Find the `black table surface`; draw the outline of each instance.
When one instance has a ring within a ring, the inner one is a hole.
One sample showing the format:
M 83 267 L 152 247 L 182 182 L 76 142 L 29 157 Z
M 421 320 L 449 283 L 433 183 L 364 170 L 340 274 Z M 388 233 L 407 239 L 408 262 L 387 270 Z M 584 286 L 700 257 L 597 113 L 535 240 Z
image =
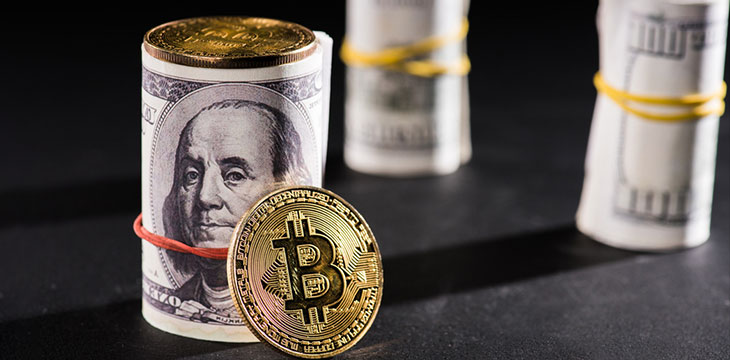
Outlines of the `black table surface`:
M 726 116 L 721 120 L 711 237 L 705 245 L 689 250 L 658 254 L 625 251 L 599 244 L 576 231 L 574 217 L 582 186 L 584 157 L 595 97 L 591 79 L 598 66 L 594 4 L 491 8 L 489 2 L 473 2 L 468 50 L 473 63 L 470 81 L 474 158 L 452 176 L 394 179 L 364 175 L 348 169 L 342 159 L 344 65 L 334 59 L 331 133 L 325 185 L 351 202 L 370 223 L 383 253 L 385 280 L 383 304 L 373 326 L 359 344 L 338 358 L 671 358 L 730 359 L 730 188 L 729 159 L 730 131 Z M 284 357 L 264 344 L 231 344 L 201 341 L 168 334 L 147 324 L 141 315 L 140 240 L 132 234 L 131 224 L 140 209 L 140 41 L 146 28 L 181 17 L 214 14 L 249 14 L 286 19 L 331 33 L 338 48 L 344 31 L 344 1 L 331 6 L 287 2 L 283 5 L 272 4 L 148 15 L 106 14 L 90 16 L 66 14 L 5 15 L 17 35 L 3 43 L 2 127 L 0 145 L 4 168 L 0 185 L 0 358 L 232 358 L 243 359 Z

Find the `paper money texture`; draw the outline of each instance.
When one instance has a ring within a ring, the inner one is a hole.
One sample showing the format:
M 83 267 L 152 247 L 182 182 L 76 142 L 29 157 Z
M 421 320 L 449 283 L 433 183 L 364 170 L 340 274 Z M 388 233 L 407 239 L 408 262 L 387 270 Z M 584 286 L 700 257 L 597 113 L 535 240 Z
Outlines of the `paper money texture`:
M 307 58 L 283 65 L 257 68 L 224 69 L 191 67 L 162 61 L 142 50 L 142 202 L 143 224 L 151 232 L 198 247 L 227 248 L 236 223 L 249 207 L 263 195 L 285 185 L 306 185 L 321 186 L 327 140 L 332 39 L 323 33 L 315 32 L 319 48 Z M 142 240 L 143 303 L 142 312 L 148 323 L 168 332 L 200 339 L 231 342 L 249 342 L 257 340 L 246 328 L 231 299 L 225 271 L 225 260 L 214 260 L 163 249 Z
M 345 133 L 344 158 L 349 167 L 362 172 L 390 176 L 412 176 L 451 173 L 471 158 L 471 144 L 469 130 L 469 106 L 467 76 L 452 74 L 424 77 L 376 66 L 370 67 L 348 66 L 346 78 Z M 469 1 L 459 0 L 383 1 L 347 0 L 347 39 L 353 48 L 368 54 L 400 46 L 407 46 L 428 38 L 452 33 L 462 25 L 468 11 Z M 449 43 L 420 58 L 444 64 L 458 63 L 465 53 L 465 40 Z
M 602 242 L 621 248 L 658 251 L 695 246 L 706 241 L 709 236 L 719 116 L 715 115 L 674 122 L 650 120 L 626 112 L 604 94 L 599 94 L 596 102 L 585 164 L 585 180 L 577 217 L 577 226 L 584 233 Z M 721 89 L 724 69 L 728 8 L 728 0 L 682 1 L 652 0 L 601 0 L 597 18 L 600 49 L 600 74 L 611 87 L 634 94 L 657 97 L 679 97 L 691 94 L 712 94 Z M 659 105 L 636 104 L 642 111 L 668 115 L 677 109 Z

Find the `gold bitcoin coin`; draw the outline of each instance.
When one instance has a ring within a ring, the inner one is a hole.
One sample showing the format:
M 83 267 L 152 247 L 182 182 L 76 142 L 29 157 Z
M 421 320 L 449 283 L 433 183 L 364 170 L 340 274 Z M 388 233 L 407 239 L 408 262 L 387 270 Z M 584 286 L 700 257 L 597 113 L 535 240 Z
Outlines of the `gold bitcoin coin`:
M 264 197 L 246 213 L 235 229 L 228 257 L 228 280 L 234 302 L 253 333 L 262 340 L 291 355 L 306 358 L 324 358 L 339 354 L 351 347 L 362 338 L 373 322 L 381 302 L 383 281 L 382 261 L 374 236 L 364 219 L 351 205 L 334 193 L 317 187 L 295 186 L 278 190 Z
M 305 27 L 294 23 L 272 19 L 249 17 L 200 17 L 171 22 L 156 27 L 146 33 L 144 39 L 145 50 L 151 55 L 159 59 L 179 64 L 198 67 L 227 68 L 242 68 L 272 66 L 293 62 L 305 58 L 316 50 L 315 43 L 316 38 L 313 32 Z

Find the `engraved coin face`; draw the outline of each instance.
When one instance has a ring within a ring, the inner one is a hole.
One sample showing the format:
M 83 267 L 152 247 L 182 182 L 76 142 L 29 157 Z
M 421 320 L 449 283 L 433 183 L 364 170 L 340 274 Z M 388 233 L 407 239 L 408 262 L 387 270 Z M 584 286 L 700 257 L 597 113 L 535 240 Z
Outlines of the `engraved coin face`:
M 315 36 L 312 31 L 298 24 L 273 19 L 249 17 L 198 17 L 171 22 L 156 27 L 146 33 L 144 39 L 145 50 L 151 55 L 162 60 L 185 65 L 200 67 L 227 68 L 242 68 L 280 65 L 302 59 L 310 55 L 315 49 Z
M 383 278 L 382 263 L 379 251 L 371 230 L 358 212 L 348 203 L 332 192 L 316 187 L 296 186 L 281 189 L 267 195 L 249 210 L 236 227 L 228 258 L 228 279 L 234 301 L 252 332 L 262 340 L 291 355 L 307 358 L 331 357 L 348 349 L 361 339 L 372 323 L 381 302 Z

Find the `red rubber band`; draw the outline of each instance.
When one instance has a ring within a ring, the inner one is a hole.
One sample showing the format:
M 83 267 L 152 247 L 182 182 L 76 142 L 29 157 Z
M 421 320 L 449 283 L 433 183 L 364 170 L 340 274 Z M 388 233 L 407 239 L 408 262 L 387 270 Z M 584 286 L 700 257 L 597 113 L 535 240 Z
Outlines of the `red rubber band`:
M 142 214 L 140 213 L 133 223 L 133 228 L 136 235 L 142 239 L 147 241 L 152 244 L 159 247 L 178 252 L 191 254 L 206 258 L 218 260 L 227 260 L 228 248 L 210 248 L 192 247 L 179 241 L 171 239 L 158 235 L 152 233 L 142 226 Z

